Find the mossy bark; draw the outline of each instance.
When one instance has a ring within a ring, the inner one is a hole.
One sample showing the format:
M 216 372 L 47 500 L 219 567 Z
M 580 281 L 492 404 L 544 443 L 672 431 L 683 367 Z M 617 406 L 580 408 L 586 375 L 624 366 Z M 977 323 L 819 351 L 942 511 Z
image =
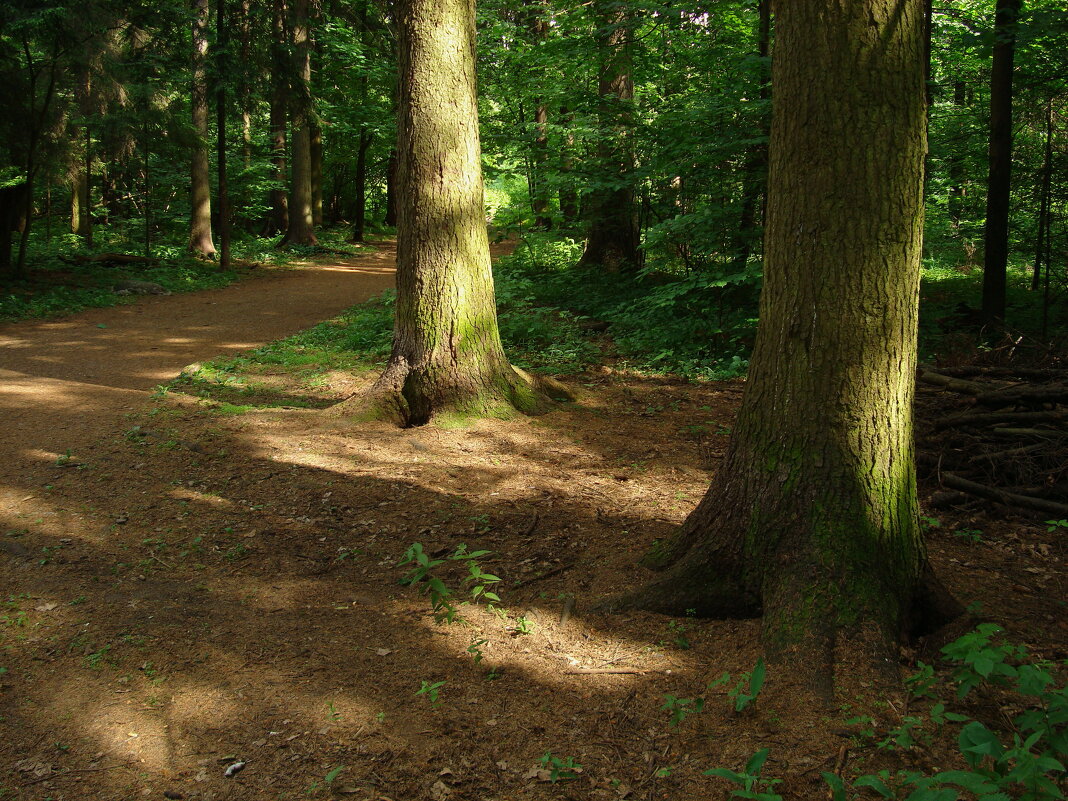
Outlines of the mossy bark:
M 764 643 L 772 654 L 830 645 L 838 632 L 875 629 L 887 643 L 955 611 L 933 587 L 917 518 L 912 411 L 915 373 L 925 127 L 922 0 L 872 0 L 862 3 L 786 3 L 778 10 L 763 294 L 759 329 L 744 399 L 725 460 L 706 496 L 676 536 L 650 560 L 671 567 L 666 576 L 615 604 L 677 614 L 693 608 L 699 616 L 763 616 Z
M 547 408 L 549 400 L 528 377 L 511 367 L 504 354 L 498 330 L 484 203 L 475 83 L 475 21 L 473 0 L 405 0 L 399 5 L 400 89 L 398 149 L 398 233 L 397 298 L 394 344 L 390 362 L 364 402 L 369 414 L 389 415 L 408 425 L 419 425 L 444 412 L 475 416 L 497 416 L 516 412 L 536 413 Z

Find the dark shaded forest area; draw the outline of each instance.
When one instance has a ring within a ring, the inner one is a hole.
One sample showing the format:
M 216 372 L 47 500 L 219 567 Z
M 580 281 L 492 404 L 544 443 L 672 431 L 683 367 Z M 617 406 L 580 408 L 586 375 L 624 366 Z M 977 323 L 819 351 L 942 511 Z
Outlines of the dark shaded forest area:
M 0 799 L 551 799 L 785 798 L 1040 801 L 1064 798 L 1068 732 L 1068 12 L 1048 0 L 727 2 L 390 0 L 215 0 L 37 3 L 6 2 L 0 26 L 0 432 Z

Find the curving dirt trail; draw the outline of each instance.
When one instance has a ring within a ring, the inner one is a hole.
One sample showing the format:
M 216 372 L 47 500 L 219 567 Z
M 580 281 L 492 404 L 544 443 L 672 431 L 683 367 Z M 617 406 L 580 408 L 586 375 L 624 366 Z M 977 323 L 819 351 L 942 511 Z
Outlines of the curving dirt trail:
M 394 285 L 395 247 L 392 242 L 380 245 L 377 252 L 349 259 L 306 263 L 295 268 L 273 271 L 255 280 L 241 282 L 222 289 L 167 296 L 150 296 L 130 305 L 89 310 L 57 320 L 7 324 L 0 327 L 0 471 L 12 477 L 28 462 L 56 460 L 57 456 L 89 445 L 99 437 L 101 430 L 138 405 L 154 387 L 175 377 L 186 365 L 225 353 L 241 351 L 287 336 L 327 318 Z

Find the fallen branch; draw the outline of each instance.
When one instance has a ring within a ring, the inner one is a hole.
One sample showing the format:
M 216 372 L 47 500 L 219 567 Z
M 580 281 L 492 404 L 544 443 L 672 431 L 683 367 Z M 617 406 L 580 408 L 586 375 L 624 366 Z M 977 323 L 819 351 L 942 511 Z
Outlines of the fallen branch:
M 1068 420 L 1068 412 L 1055 410 L 1053 411 L 1011 412 L 971 413 L 945 417 L 935 421 L 935 428 L 939 430 L 954 427 L 983 426 L 999 423 L 1055 423 Z
M 1068 515 L 1068 505 L 1042 499 L 1029 497 L 1003 491 L 967 480 L 949 473 L 943 473 L 941 477 L 942 485 L 1009 506 L 1014 506 L 1037 510 L 1055 515 Z
M 997 461 L 1027 454 L 1047 447 L 1047 443 L 1037 443 L 1029 445 L 1000 451 L 979 454 L 969 458 L 967 463 L 974 464 L 983 461 Z
M 942 387 L 950 391 L 972 396 L 977 396 L 990 393 L 989 387 L 978 383 L 954 378 L 927 370 L 920 370 L 917 375 L 917 380 L 923 383 Z
M 514 588 L 525 586 L 551 577 L 570 569 L 575 566 L 576 562 L 571 562 L 559 566 L 530 578 L 517 581 L 511 586 Z
M 1056 385 L 1052 386 L 1027 386 L 1001 390 L 983 392 L 976 394 L 975 399 L 978 404 L 995 407 L 1023 404 L 1060 403 L 1068 403 L 1068 385 Z
M 565 674 L 574 675 L 608 674 L 643 675 L 653 671 L 631 668 L 572 668 L 564 671 Z
M 1050 439 L 1059 439 L 1068 438 L 1068 431 L 1064 431 L 1049 429 L 1019 428 L 992 428 L 990 433 L 997 436 L 1009 437 L 1038 436 Z

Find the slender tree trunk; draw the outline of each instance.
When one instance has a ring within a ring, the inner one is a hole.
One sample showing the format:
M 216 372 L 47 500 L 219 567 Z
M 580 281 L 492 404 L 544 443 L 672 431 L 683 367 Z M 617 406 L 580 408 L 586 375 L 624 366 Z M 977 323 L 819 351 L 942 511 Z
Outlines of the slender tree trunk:
M 561 217 L 565 226 L 573 226 L 579 219 L 579 198 L 572 175 L 574 164 L 574 152 L 575 139 L 573 131 L 573 113 L 566 107 L 562 107 L 560 113 L 563 124 L 566 128 L 561 156 L 561 164 L 562 182 L 559 194 L 559 198 Z
M 735 238 L 735 256 L 732 264 L 735 271 L 742 271 L 748 262 L 758 228 L 758 210 L 765 186 L 767 169 L 767 143 L 762 143 L 752 147 L 746 161 L 743 174 L 743 198 L 737 234 Z M 769 57 L 771 28 L 771 0 L 758 0 L 758 33 L 757 37 L 758 55 L 763 62 Z M 759 97 L 766 103 L 770 98 L 770 70 L 762 66 L 759 82 Z M 760 122 L 759 131 L 762 138 L 766 138 L 768 134 L 769 115 L 764 115 Z
M 206 59 L 207 55 L 208 0 L 193 0 L 192 40 L 193 44 L 191 102 L 193 127 L 196 140 L 192 150 L 191 169 L 191 208 L 189 249 L 200 256 L 213 256 L 216 252 L 212 238 L 208 148 L 208 119 L 209 113 L 207 93 Z
M 287 155 L 288 70 L 286 10 L 285 0 L 274 0 L 272 7 L 272 54 L 270 106 L 271 156 L 275 186 L 270 191 L 271 210 L 263 228 L 263 236 L 273 236 L 287 231 L 289 226 Z
M 441 412 L 481 415 L 540 410 L 546 402 L 528 379 L 512 368 L 505 357 L 498 332 L 484 205 L 475 81 L 475 0 L 400 0 L 398 11 L 400 88 L 398 134 L 400 214 L 398 224 L 397 295 L 393 352 L 386 369 L 369 396 L 376 410 L 409 425 L 422 425 Z
M 631 44 L 633 20 L 628 6 L 615 0 L 593 0 L 600 23 L 598 35 L 602 58 L 599 81 L 601 140 L 598 148 L 599 164 L 606 178 L 620 184 L 617 188 L 595 190 L 588 195 L 588 224 L 586 248 L 579 262 L 580 266 L 598 265 L 611 272 L 636 269 L 639 265 L 640 235 L 631 176 L 634 168 L 634 158 L 629 133 L 633 87 L 631 72 Z
M 366 214 L 366 191 L 367 153 L 372 140 L 372 135 L 364 125 L 360 131 L 354 180 L 355 186 L 355 201 L 353 235 L 353 242 L 365 242 Z
M 311 78 L 311 46 L 309 30 L 309 0 L 293 0 L 292 12 L 293 70 L 296 78 L 294 90 L 291 94 L 290 103 L 292 126 L 292 178 L 289 209 L 289 225 L 282 244 L 317 245 L 318 241 L 314 231 L 313 187 L 312 174 L 312 134 L 310 86 Z
M 1031 287 L 1031 291 L 1037 291 L 1040 286 L 1041 269 L 1044 255 L 1047 259 L 1047 271 L 1048 267 L 1047 245 L 1049 234 L 1052 174 L 1053 170 L 1052 162 L 1053 150 L 1052 146 L 1053 136 L 1053 102 L 1052 97 L 1047 103 L 1045 113 L 1046 129 L 1040 191 L 1040 205 L 1037 226 L 1036 246 Z
M 1012 156 L 1012 78 L 1017 24 L 1021 8 L 1021 0 L 998 0 L 995 18 L 995 35 L 991 71 L 990 127 L 989 148 L 989 172 L 984 243 L 985 249 L 982 301 L 983 318 L 990 324 L 1002 322 L 1005 314 L 1008 235 Z
M 950 156 L 947 168 L 950 185 L 949 189 L 948 210 L 950 221 L 954 231 L 959 232 L 967 192 L 966 187 L 967 175 L 965 169 L 962 155 L 959 150 Z M 963 115 L 966 104 L 966 85 L 963 80 L 954 81 L 953 95 L 953 106 L 958 116 Z
M 217 175 L 219 206 L 220 250 L 220 268 L 228 269 L 231 262 L 230 246 L 231 228 L 229 191 L 227 169 L 226 104 L 226 77 L 228 73 L 227 49 L 229 42 L 226 0 L 217 0 L 217 35 L 218 51 L 216 57 L 216 100 L 217 122 Z
M 386 204 L 384 222 L 386 226 L 396 226 L 398 221 L 397 200 L 397 188 L 398 156 L 395 147 L 390 153 L 387 166 L 386 187 Z
M 725 460 L 707 494 L 660 557 L 663 563 L 675 563 L 668 575 L 616 604 L 678 614 L 690 609 L 703 616 L 763 616 L 763 639 L 772 658 L 800 650 L 799 663 L 816 672 L 832 661 L 836 648 L 865 633 L 886 643 L 960 609 L 948 602 L 936 612 L 917 515 L 912 419 L 923 207 L 922 190 L 925 126 L 923 59 L 923 0 L 869 0 L 847 3 L 813 0 L 777 5 L 764 281 L 758 334 L 742 404 Z
M 316 227 L 321 227 L 323 223 L 323 155 L 322 127 L 314 123 L 310 128 L 310 149 L 313 222 Z

